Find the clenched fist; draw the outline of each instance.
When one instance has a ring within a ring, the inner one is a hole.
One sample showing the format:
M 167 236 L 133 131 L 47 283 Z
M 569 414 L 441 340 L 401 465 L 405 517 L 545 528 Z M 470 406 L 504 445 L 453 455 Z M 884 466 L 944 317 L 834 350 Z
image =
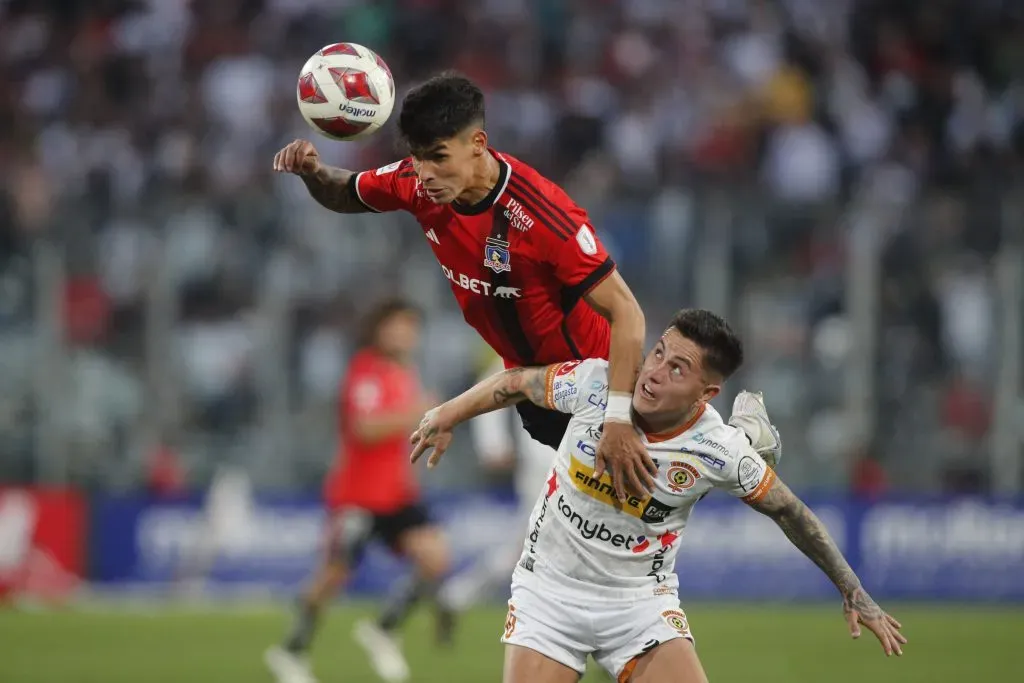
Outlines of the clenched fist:
M 291 173 L 302 176 L 310 176 L 316 174 L 320 170 L 321 166 L 319 155 L 313 144 L 305 140 L 297 139 L 287 145 L 275 155 L 273 169 L 278 172 Z

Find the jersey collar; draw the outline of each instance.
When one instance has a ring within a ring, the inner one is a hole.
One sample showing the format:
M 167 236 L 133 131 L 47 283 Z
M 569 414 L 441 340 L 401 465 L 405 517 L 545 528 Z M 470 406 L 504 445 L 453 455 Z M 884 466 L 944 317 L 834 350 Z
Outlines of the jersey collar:
M 703 415 L 706 408 L 706 404 L 702 404 L 691 418 L 687 422 L 671 432 L 655 434 L 644 433 L 648 443 L 659 443 L 671 440 L 679 436 L 686 431 L 692 428 Z
M 480 214 L 491 208 L 504 191 L 508 183 L 511 172 L 510 164 L 503 158 L 493 150 L 488 150 L 499 163 L 499 176 L 495 185 L 487 195 L 480 201 L 472 205 L 467 206 L 456 201 L 451 203 L 452 208 L 457 214 L 471 216 Z

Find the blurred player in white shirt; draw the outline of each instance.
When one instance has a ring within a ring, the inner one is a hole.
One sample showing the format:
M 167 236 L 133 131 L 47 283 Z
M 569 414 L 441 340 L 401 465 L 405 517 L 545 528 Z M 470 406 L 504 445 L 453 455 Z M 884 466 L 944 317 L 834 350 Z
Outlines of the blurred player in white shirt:
M 514 523 L 509 527 L 516 532 L 498 539 L 497 547 L 492 548 L 474 565 L 448 582 L 444 589 L 445 597 L 449 605 L 461 610 L 477 602 L 491 589 L 498 587 L 507 588 L 509 579 L 522 550 L 522 539 L 525 535 L 537 492 L 550 473 L 556 451 L 532 438 L 522 426 L 519 416 L 511 409 L 482 414 L 469 422 L 475 452 L 486 469 L 497 471 L 513 470 L 513 483 L 518 506 Z M 503 360 L 495 354 L 489 353 L 493 359 L 479 375 L 480 382 L 505 370 Z
M 819 519 L 782 482 L 741 428 L 727 424 L 709 403 L 743 362 L 742 344 L 722 318 L 709 311 L 690 309 L 679 312 L 643 363 L 629 404 L 648 453 L 659 469 L 651 496 L 619 498 L 609 477 L 595 471 L 595 453 L 609 399 L 607 361 L 596 359 L 509 370 L 481 383 L 460 396 L 428 412 L 412 438 L 414 460 L 433 447 L 427 466 L 434 466 L 451 441 L 453 427 L 471 418 L 525 400 L 572 416 L 549 475 L 536 502 L 520 560 L 513 574 L 512 593 L 502 642 L 506 644 L 504 683 L 576 683 L 585 671 L 588 655 L 620 683 L 705 683 L 707 679 L 694 648 L 690 625 L 679 603 L 675 558 L 692 507 L 714 488 L 721 489 L 774 520 L 787 537 L 833 581 L 842 596 L 844 613 L 851 635 L 857 638 L 862 624 L 877 636 L 886 654 L 902 654 L 900 624 L 878 606 L 866 591 Z M 769 425 L 760 397 L 744 392 L 733 411 Z

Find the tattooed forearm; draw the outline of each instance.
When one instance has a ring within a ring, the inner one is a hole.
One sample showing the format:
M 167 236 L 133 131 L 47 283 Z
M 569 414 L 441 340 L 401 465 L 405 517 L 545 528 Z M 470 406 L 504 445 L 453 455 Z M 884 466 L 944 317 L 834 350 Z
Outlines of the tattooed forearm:
M 545 405 L 546 384 L 545 379 L 548 368 L 542 367 L 514 368 L 496 374 L 478 383 L 459 396 L 445 404 L 445 418 L 457 424 L 487 412 L 491 412 L 527 400 L 540 405 Z
M 360 213 L 367 212 L 366 208 L 350 188 L 349 181 L 354 172 L 329 166 L 323 165 L 316 173 L 302 178 L 311 196 L 324 207 L 339 213 Z
M 871 606 L 878 608 L 862 588 L 858 578 L 818 517 L 780 480 L 778 478 L 762 499 L 753 504 L 754 508 L 773 519 L 793 544 L 819 567 L 834 583 L 847 603 L 854 609 L 871 611 Z

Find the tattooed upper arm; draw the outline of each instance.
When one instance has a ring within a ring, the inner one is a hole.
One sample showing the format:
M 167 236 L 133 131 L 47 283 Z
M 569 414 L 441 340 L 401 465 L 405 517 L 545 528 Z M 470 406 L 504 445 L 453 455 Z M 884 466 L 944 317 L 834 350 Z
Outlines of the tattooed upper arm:
M 775 518 L 781 515 L 797 511 L 803 506 L 802 502 L 780 478 L 776 477 L 768 491 L 756 502 L 751 503 L 751 507 L 769 517 Z
M 363 213 L 371 211 L 359 199 L 350 180 L 354 177 L 355 172 L 323 165 L 314 176 L 303 176 L 303 180 L 311 196 L 324 207 L 339 213 Z

